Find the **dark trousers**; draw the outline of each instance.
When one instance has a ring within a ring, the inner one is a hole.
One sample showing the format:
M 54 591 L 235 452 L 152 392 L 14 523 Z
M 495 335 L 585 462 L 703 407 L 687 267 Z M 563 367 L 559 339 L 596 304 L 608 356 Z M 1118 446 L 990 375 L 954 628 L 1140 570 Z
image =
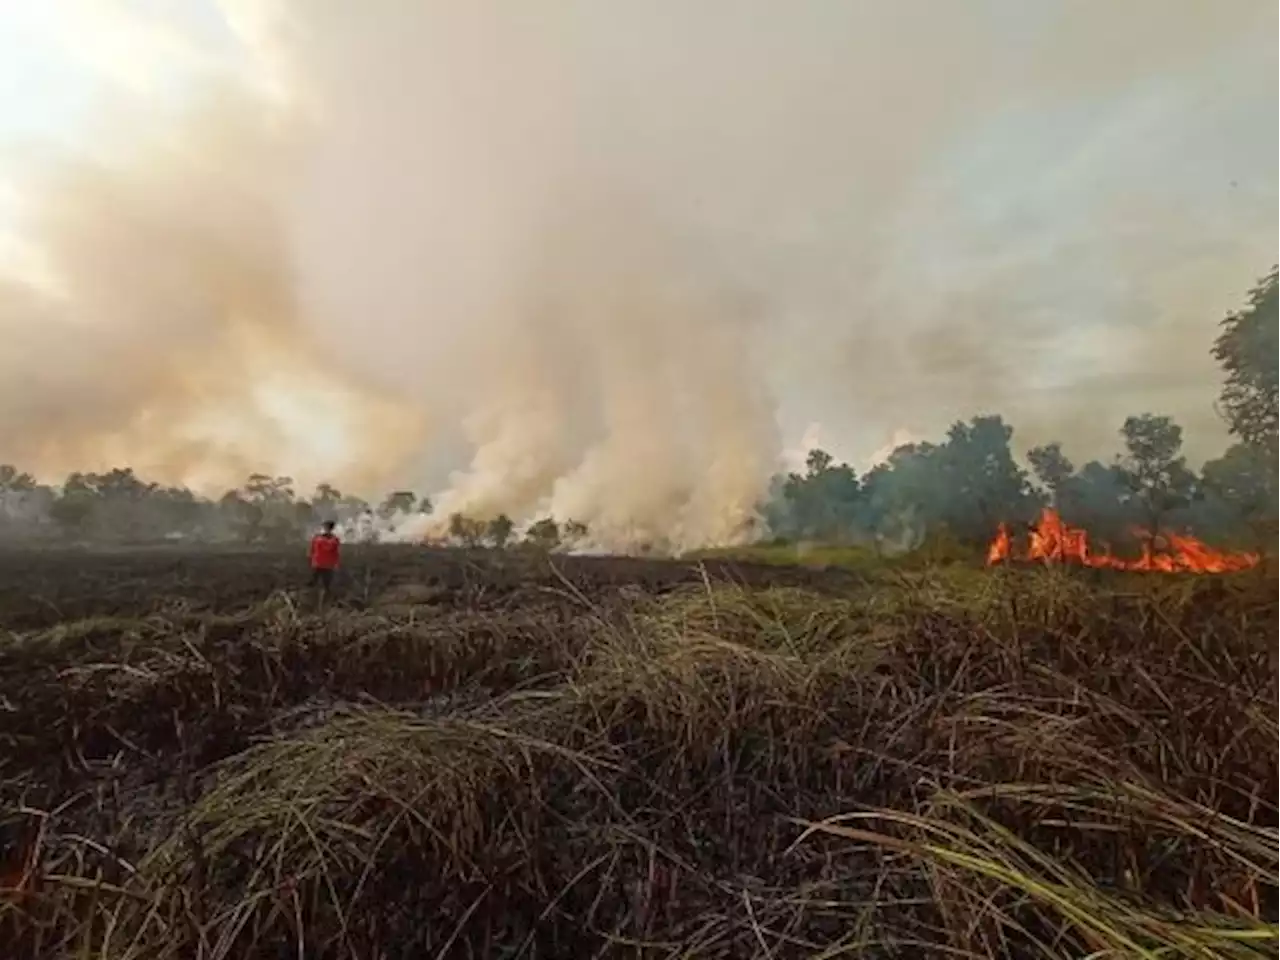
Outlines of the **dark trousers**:
M 321 568 L 317 567 L 312 569 L 310 582 L 312 586 L 318 586 L 323 594 L 329 593 L 332 587 L 336 571 L 330 568 Z

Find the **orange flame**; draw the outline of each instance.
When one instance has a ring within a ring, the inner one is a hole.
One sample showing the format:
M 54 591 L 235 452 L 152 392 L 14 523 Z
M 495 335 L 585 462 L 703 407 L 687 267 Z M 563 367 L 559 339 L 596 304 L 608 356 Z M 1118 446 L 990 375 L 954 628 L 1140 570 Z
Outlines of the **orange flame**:
M 1206 573 L 1220 573 L 1243 570 L 1256 566 L 1261 558 L 1255 553 L 1219 551 L 1188 535 L 1168 534 L 1162 536 L 1168 547 L 1156 553 L 1153 535 L 1145 531 L 1135 531 L 1142 540 L 1142 556 L 1134 561 L 1113 556 L 1108 550 L 1091 551 L 1086 530 L 1069 526 L 1054 509 L 1044 507 L 1038 521 L 1029 531 L 1027 551 L 1019 559 L 1047 563 L 1072 563 L 1090 567 L 1140 571 Z M 1015 559 L 1012 538 L 1006 525 L 1001 523 L 987 551 L 987 566 Z
M 988 548 L 986 561 L 989 566 L 1009 560 L 1012 553 L 1012 540 L 1006 524 L 1003 522 L 999 522 L 997 533 Z

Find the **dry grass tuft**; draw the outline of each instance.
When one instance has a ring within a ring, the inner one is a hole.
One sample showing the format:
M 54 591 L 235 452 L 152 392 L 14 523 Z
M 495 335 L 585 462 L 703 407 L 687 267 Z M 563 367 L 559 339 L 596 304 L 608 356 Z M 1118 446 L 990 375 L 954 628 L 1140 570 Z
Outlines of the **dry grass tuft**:
M 486 568 L 484 556 L 440 557 L 418 571 L 426 588 L 406 587 L 404 552 L 370 556 L 369 603 L 348 601 L 320 614 L 287 589 L 222 609 L 190 585 L 130 612 L 117 592 L 112 613 L 22 630 L 0 648 L 0 940 L 13 958 L 736 957 L 934 956 L 1031 958 L 1274 956 L 1277 948 L 1277 605 L 1274 581 L 1120 577 L 1041 570 L 887 572 L 872 582 L 765 585 L 727 571 L 582 564 Z M 249 596 L 245 586 L 216 584 L 219 595 Z

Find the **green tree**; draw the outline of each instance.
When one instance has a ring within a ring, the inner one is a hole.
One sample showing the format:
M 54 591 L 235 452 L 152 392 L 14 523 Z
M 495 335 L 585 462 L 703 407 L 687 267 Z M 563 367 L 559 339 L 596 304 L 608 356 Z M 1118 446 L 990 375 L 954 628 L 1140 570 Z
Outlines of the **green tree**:
M 514 522 L 505 514 L 499 514 L 490 520 L 487 526 L 487 536 L 491 544 L 498 549 L 504 549 L 507 545 L 514 530 Z
M 833 457 L 824 450 L 814 448 L 806 456 L 806 470 L 804 474 L 792 473 L 775 485 L 772 496 L 762 511 L 766 522 L 775 535 L 791 539 L 809 539 L 835 542 L 853 538 L 860 518 L 860 489 L 856 473 L 846 464 L 836 464 Z
M 378 515 L 385 520 L 389 519 L 399 513 L 407 513 L 412 512 L 417 501 L 415 494 L 411 491 L 395 491 L 388 494 L 378 508 Z
M 903 550 L 916 548 L 928 531 L 942 524 L 942 506 L 945 500 L 944 472 L 940 464 L 944 454 L 943 447 L 930 443 L 915 443 L 901 446 L 892 451 L 886 461 L 872 468 L 862 482 L 861 525 L 873 534 L 878 544 Z
M 8 492 L 23 493 L 35 490 L 37 485 L 35 479 L 31 474 L 20 471 L 14 466 L 10 464 L 0 464 L 0 492 Z
M 1121 476 L 1136 499 L 1146 528 L 1153 535 L 1159 532 L 1162 522 L 1169 512 L 1189 504 L 1195 488 L 1195 475 L 1186 467 L 1185 458 L 1181 455 L 1182 429 L 1170 417 L 1145 414 L 1127 418 L 1120 431 L 1127 451 L 1118 463 Z
M 262 506 L 245 498 L 241 490 L 233 490 L 225 493 L 219 502 L 219 512 L 228 530 L 235 538 L 247 543 L 252 543 L 262 538 L 262 529 L 265 512 Z
M 1129 538 L 1129 531 L 1133 524 L 1144 520 L 1136 511 L 1133 494 L 1127 474 L 1116 464 L 1104 464 L 1094 460 L 1084 464 L 1077 473 L 1066 481 L 1061 489 L 1059 508 L 1064 519 L 1072 525 L 1085 528 L 1098 546 L 1119 544 Z
M 819 448 L 814 448 L 806 455 L 806 465 L 807 475 L 811 477 L 819 475 L 829 469 L 833 463 L 834 459 L 831 454 Z
M 1015 461 L 1010 444 L 1014 430 L 998 416 L 976 416 L 967 423 L 957 421 L 948 432 L 948 437 L 934 463 L 940 475 L 932 481 L 936 492 L 943 493 L 938 508 L 942 524 L 963 543 L 977 545 L 987 542 L 1001 521 L 1025 521 L 1031 519 L 1040 504 L 1030 485 L 1028 475 Z
M 1075 467 L 1063 452 L 1059 442 L 1051 443 L 1030 449 L 1026 455 L 1036 477 L 1051 495 L 1055 506 L 1062 506 L 1059 502 L 1063 489 L 1075 473 Z
M 292 478 L 285 476 L 274 477 L 258 473 L 249 475 L 243 487 L 224 496 L 222 504 L 239 536 L 248 542 L 263 541 L 274 543 L 285 543 L 300 536 L 302 527 L 311 519 L 311 508 L 296 499 Z
M 329 483 L 321 483 L 316 486 L 311 498 L 312 508 L 321 519 L 335 519 L 338 512 L 338 506 L 343 498 L 343 493 Z
M 799 490 L 808 534 L 814 538 L 835 542 L 847 541 L 856 535 L 856 528 L 860 515 L 860 485 L 855 471 L 847 464 L 834 462 L 833 458 L 821 451 L 812 451 L 806 463 L 808 472 Z
M 449 519 L 449 535 L 459 545 L 469 548 L 473 548 L 479 545 L 486 533 L 486 524 L 482 521 L 470 518 L 460 513 L 454 512 Z
M 1220 400 L 1220 407 L 1232 434 L 1248 445 L 1264 451 L 1274 470 L 1277 459 L 1278 331 L 1280 327 L 1277 309 L 1277 267 L 1272 269 L 1249 293 L 1247 307 L 1228 315 L 1221 323 L 1222 330 L 1215 342 L 1212 353 L 1224 369 L 1226 376 Z
M 1028 459 L 1037 478 L 1050 495 L 1049 502 L 1068 524 L 1088 530 L 1100 544 L 1118 542 L 1126 537 L 1127 527 L 1138 519 L 1129 504 L 1133 496 L 1126 478 L 1117 466 L 1109 466 L 1093 461 L 1088 462 L 1078 471 L 1062 451 L 1060 444 L 1055 442 L 1028 450 Z
M 561 543 L 559 526 L 553 518 L 547 517 L 537 521 L 528 528 L 525 535 L 525 542 L 531 546 L 540 550 L 551 551 L 557 549 Z
M 1207 491 L 1220 498 L 1240 519 L 1252 534 L 1252 538 L 1257 545 L 1275 544 L 1278 502 L 1275 464 L 1263 449 L 1246 443 L 1233 444 L 1220 458 L 1206 462 L 1202 470 L 1202 482 Z
M 315 521 L 314 511 L 312 505 L 306 500 L 298 499 L 292 506 L 291 515 L 293 528 L 298 529 L 303 529 L 312 525 Z
M 97 502 L 93 494 L 84 490 L 74 489 L 69 491 L 65 490 L 50 506 L 50 515 L 53 520 L 65 534 L 73 536 L 82 536 L 86 534 L 91 524 Z
M 255 473 L 248 477 L 241 493 L 246 500 L 263 505 L 276 504 L 292 504 L 295 498 L 292 478 L 286 476 L 276 477 Z
M 206 515 L 208 503 L 184 487 L 161 487 L 154 490 L 149 498 L 149 512 L 154 519 L 154 524 L 158 532 L 164 536 L 179 534 L 186 536 L 202 533 L 202 521 Z
M 1278 349 L 1280 323 L 1278 319 L 1277 270 L 1276 266 L 1250 291 L 1246 308 L 1226 316 L 1212 352 L 1226 374 L 1219 406 L 1232 434 L 1241 440 L 1217 460 L 1206 464 L 1203 472 L 1205 485 L 1240 517 L 1260 546 L 1274 545 L 1278 489 L 1277 468 L 1279 448 L 1277 443 Z
M 26 528 L 35 529 L 44 519 L 49 517 L 49 510 L 54 500 L 53 492 L 47 487 L 38 484 L 32 475 L 21 471 L 9 464 L 0 464 L 0 523 L 7 533 Z
M 81 533 L 107 537 L 135 539 L 159 535 L 154 500 L 159 486 L 140 479 L 131 468 L 114 468 L 103 473 L 72 473 L 64 483 L 63 495 L 85 498 L 92 505 L 88 508 L 76 507 L 72 511 L 87 514 L 79 521 Z

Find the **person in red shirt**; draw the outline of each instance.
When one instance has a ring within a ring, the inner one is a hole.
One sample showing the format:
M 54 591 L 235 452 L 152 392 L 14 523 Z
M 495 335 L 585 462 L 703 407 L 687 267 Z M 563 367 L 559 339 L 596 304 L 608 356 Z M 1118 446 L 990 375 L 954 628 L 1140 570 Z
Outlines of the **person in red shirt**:
M 310 544 L 309 559 L 312 573 L 311 582 L 313 586 L 319 586 L 322 598 L 328 594 L 331 588 L 336 571 L 339 565 L 340 539 L 334 532 L 334 521 L 324 521 L 321 532 L 312 537 Z

